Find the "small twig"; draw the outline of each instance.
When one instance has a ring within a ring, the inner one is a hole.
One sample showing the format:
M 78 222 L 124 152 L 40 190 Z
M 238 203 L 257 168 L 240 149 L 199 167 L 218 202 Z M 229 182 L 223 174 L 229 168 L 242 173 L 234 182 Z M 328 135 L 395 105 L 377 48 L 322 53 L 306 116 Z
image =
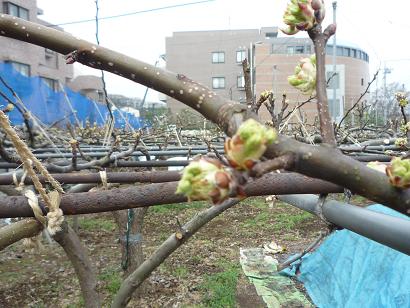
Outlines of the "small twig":
M 379 72 L 379 70 L 374 74 L 373 78 L 368 84 L 365 90 L 360 96 L 353 106 L 347 111 L 337 126 L 337 127 L 335 130 L 335 134 L 337 134 L 343 122 L 347 117 L 350 113 L 361 101 L 364 96 L 369 93 L 368 91 L 371 85 L 376 79 Z
M 243 72 L 245 81 L 245 85 L 246 101 L 248 106 L 252 106 L 254 103 L 254 101 L 252 91 L 252 87 L 250 75 L 251 74 L 250 67 L 246 58 L 242 61 Z
M 29 135 L 30 146 L 33 147 L 34 145 L 34 136 L 31 129 L 29 122 L 29 115 L 26 111 L 25 113 L 24 110 L 14 102 L 7 97 L 1 90 L 0 92 L 0 96 L 4 98 L 7 102 L 8 103 L 13 105 L 19 112 L 22 116 L 24 123 L 27 129 L 28 137 Z M 7 87 L 5 80 L 0 76 L 0 79 L 3 84 Z
M 254 166 L 250 172 L 250 175 L 254 177 L 260 177 L 267 173 L 268 173 L 275 170 L 292 168 L 292 167 L 295 162 L 295 158 L 293 154 L 289 153 L 288 153 L 273 159 L 258 163 Z
M 320 232 L 320 233 L 319 237 L 300 253 L 295 255 L 289 259 L 282 263 L 277 266 L 277 270 L 278 272 L 290 266 L 291 264 L 300 259 L 308 253 L 312 251 L 322 240 L 322 239 L 328 235 L 328 232 Z

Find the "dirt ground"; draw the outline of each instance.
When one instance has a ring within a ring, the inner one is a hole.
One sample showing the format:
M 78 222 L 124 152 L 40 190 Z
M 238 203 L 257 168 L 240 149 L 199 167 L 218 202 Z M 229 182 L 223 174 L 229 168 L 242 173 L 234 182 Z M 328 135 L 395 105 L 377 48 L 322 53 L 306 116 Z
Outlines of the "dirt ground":
M 279 202 L 270 208 L 263 197 L 247 199 L 213 220 L 174 253 L 149 277 L 140 295 L 134 297 L 130 303 L 129 307 L 264 307 L 262 300 L 258 297 L 253 286 L 242 273 L 239 262 L 239 248 L 260 247 L 273 240 L 288 249 L 276 257 L 282 261 L 291 254 L 301 251 L 317 237 L 318 233 L 326 227 L 319 219 L 305 212 Z M 28 251 L 21 243 L 17 243 L 0 252 L 0 307 L 83 307 L 78 281 L 68 259 L 59 245 L 55 244 L 50 245 L 43 241 L 45 247 L 39 251 Z M 88 250 L 93 263 L 96 268 L 99 282 L 98 288 L 103 299 L 103 306 L 108 307 L 111 300 L 121 283 L 121 254 L 114 221 L 110 213 L 95 215 L 82 215 L 79 219 L 79 235 Z M 145 256 L 150 255 L 162 241 L 177 230 L 176 216 L 182 222 L 189 220 L 194 214 L 208 206 L 203 203 L 196 202 L 189 204 L 151 207 L 146 216 L 143 234 Z

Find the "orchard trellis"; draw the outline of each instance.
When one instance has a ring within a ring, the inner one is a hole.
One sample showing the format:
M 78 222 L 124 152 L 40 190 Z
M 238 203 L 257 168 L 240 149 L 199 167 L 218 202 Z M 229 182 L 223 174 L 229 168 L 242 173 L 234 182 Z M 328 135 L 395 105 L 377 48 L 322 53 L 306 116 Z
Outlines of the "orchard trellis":
M 235 169 L 238 164 L 244 168 L 234 171 L 221 182 L 217 181 L 219 197 L 213 201 L 223 202 L 202 212 L 174 233 L 147 260 L 139 260 L 127 275 L 113 301 L 112 307 L 125 307 L 133 293 L 156 267 L 200 228 L 216 216 L 239 202 L 238 195 L 255 196 L 276 194 L 284 201 L 311 212 L 332 224 L 349 229 L 410 255 L 410 225 L 407 221 L 327 199 L 325 194 L 350 191 L 385 205 L 407 215 L 410 211 L 409 173 L 407 161 L 398 159 L 388 169 L 389 176 L 374 169 L 385 167 L 378 165 L 372 168 L 359 161 L 389 161 L 391 156 L 398 156 L 408 146 L 408 139 L 397 139 L 397 132 L 367 126 L 364 116 L 366 106 L 357 103 L 362 120 L 359 129 L 360 136 L 354 137 L 356 131 L 337 125 L 336 133 L 330 118 L 326 93 L 325 52 L 326 41 L 336 32 L 336 25 L 330 25 L 323 32 L 321 24 L 325 14 L 323 0 L 292 0 L 285 14 L 285 21 L 290 27 L 285 31 L 291 34 L 301 30 L 307 31 L 314 44 L 316 57 L 301 62 L 290 82 L 307 94 L 315 91 L 319 117 L 322 145 L 309 145 L 280 134 L 272 138 L 267 138 L 257 146 L 267 147 L 260 162 L 260 155 L 248 157 L 241 147 L 235 147 L 239 127 L 249 118 L 258 121 L 257 112 L 263 103 L 270 109 L 274 120 L 273 126 L 278 127 L 286 109 L 286 97 L 282 103 L 281 115 L 274 113 L 272 94 L 265 93 L 258 102 L 249 101 L 250 107 L 221 97 L 206 87 L 180 74 L 175 74 L 50 28 L 4 14 L 0 15 L 0 35 L 38 45 L 66 55 L 69 63 L 78 62 L 91 67 L 108 71 L 156 90 L 174 98 L 194 109 L 219 126 L 232 139 L 233 147 L 228 146 L 224 154 L 220 138 L 206 140 L 206 145 L 160 147 L 146 144 L 163 138 L 150 138 L 140 134 L 114 131 L 116 137 L 110 146 L 89 147 L 85 142 L 100 144 L 101 137 L 89 124 L 85 129 L 71 128 L 71 135 L 56 141 L 66 143 L 80 133 L 83 142 L 73 139 L 68 148 L 60 148 L 55 157 L 59 161 L 45 162 L 44 166 L 58 182 L 75 185 L 61 196 L 60 207 L 65 215 L 71 215 L 147 207 L 161 204 L 185 202 L 187 197 L 175 193 L 181 174 L 170 171 L 118 172 L 68 174 L 74 171 L 107 167 L 144 167 L 175 165 L 186 165 L 187 161 L 150 161 L 152 155 L 168 157 L 174 155 L 192 156 L 196 154 L 213 153 L 213 159 L 220 159 L 227 168 Z M 66 222 L 54 238 L 64 248 L 76 271 L 87 307 L 100 307 L 93 269 L 84 247 Z M 0 247 L 4 248 L 20 239 L 36 235 L 44 228 L 38 220 L 28 218 L 0 229 Z M 13 217 L 33 217 L 33 212 L 25 196 L 0 197 L 0 218 Z M 21 163 L 20 158 L 10 151 L 10 143 L 0 141 L 1 168 L 13 168 Z M 18 173 L 0 175 L 0 185 L 31 185 L 34 179 Z M 40 160 L 48 156 L 49 147 L 35 144 L 35 134 L 26 120 L 27 139 L 31 146 L 40 148 L 36 155 Z M 145 183 L 149 184 L 87 192 L 97 183 Z M 410 133 L 404 108 L 408 101 L 404 95 L 397 96 L 402 111 L 405 136 Z M 363 139 L 355 145 L 349 144 L 336 147 L 337 141 L 345 141 L 350 139 Z M 384 134 L 382 139 L 365 142 L 366 136 L 378 136 L 380 131 Z M 22 101 L 15 103 L 9 100 L 10 104 L 16 105 L 29 117 Z M 145 156 L 147 161 L 124 160 L 133 156 Z M 45 215 L 49 209 L 40 201 L 40 207 Z M 317 193 L 321 197 L 293 195 Z M 192 198 L 193 194 L 187 189 L 179 189 Z M 45 183 L 47 179 L 39 175 L 38 182 Z M 282 173 L 269 173 L 274 170 L 282 170 Z M 204 195 L 194 193 L 195 199 Z M 11 105 L 1 111 L 7 113 Z M 226 161 L 222 154 L 227 155 L 230 162 Z M 247 143 L 244 136 L 240 142 Z M 214 185 L 207 192 L 213 192 Z M 221 172 L 212 168 L 211 172 Z M 302 136 L 305 142 L 308 136 Z

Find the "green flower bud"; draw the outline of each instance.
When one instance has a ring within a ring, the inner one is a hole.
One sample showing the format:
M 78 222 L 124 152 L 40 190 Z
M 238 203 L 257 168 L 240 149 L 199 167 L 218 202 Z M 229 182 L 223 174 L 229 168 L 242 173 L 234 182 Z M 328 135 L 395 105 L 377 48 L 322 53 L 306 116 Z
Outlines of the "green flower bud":
M 397 158 L 393 158 L 390 165 L 386 167 L 386 173 L 388 176 L 391 184 L 396 187 L 399 188 L 410 188 L 410 160 L 408 159 L 403 159 L 396 157 Z
M 250 170 L 258 159 L 259 160 L 266 150 L 267 145 L 271 143 L 277 139 L 277 132 L 272 128 L 268 128 L 253 119 L 247 119 L 239 128 L 236 134 L 232 138 L 228 138 L 225 143 L 225 153 L 231 165 L 235 168 L 241 170 Z
M 260 99 L 266 100 L 271 95 L 273 95 L 273 92 L 270 90 L 264 90 L 260 95 Z
M 406 132 L 410 131 L 410 122 L 406 122 L 408 123 L 403 124 L 400 126 L 400 130 L 405 133 L 408 133 Z
M 189 201 L 198 200 L 207 200 L 211 201 L 215 204 L 220 203 L 228 198 L 232 187 L 233 187 L 232 178 L 231 174 L 228 172 L 218 160 L 206 157 L 196 157 L 183 171 L 182 177 L 179 183 L 176 192 L 178 194 L 183 194 L 187 197 Z
M 395 145 L 400 148 L 407 148 L 408 141 L 407 138 L 397 138 L 395 141 Z
M 406 107 L 408 104 L 408 100 L 406 96 L 406 93 L 402 92 L 397 92 L 395 95 L 395 97 L 398 102 L 401 108 L 402 107 Z
M 283 21 L 288 26 L 284 29 L 281 29 L 285 34 L 292 35 L 302 30 L 308 31 L 314 26 L 316 22 L 314 9 L 312 7 L 312 0 L 291 0 L 287 7 L 283 17 Z
M 300 63 L 296 66 L 295 70 L 295 74 L 288 77 L 289 84 L 295 87 L 303 93 L 309 95 L 310 95 L 315 91 L 316 85 L 316 59 L 314 54 L 310 57 L 301 59 Z

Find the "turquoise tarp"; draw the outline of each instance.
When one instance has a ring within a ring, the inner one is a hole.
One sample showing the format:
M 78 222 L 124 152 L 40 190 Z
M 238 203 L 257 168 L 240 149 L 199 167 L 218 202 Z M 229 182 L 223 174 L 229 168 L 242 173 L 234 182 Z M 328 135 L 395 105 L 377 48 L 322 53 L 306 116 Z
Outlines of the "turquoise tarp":
M 295 275 L 295 270 L 298 266 L 301 273 L 296 276 L 303 283 L 315 305 L 322 308 L 347 308 L 382 308 L 396 307 L 401 308 L 410 307 L 410 257 L 404 254 L 347 230 L 337 231 L 327 238 L 319 248 L 311 254 L 304 257 L 301 263 L 293 265 L 291 269 L 284 270 L 283 274 Z M 394 216 L 408 219 L 410 218 L 381 205 L 371 205 L 368 209 Z

